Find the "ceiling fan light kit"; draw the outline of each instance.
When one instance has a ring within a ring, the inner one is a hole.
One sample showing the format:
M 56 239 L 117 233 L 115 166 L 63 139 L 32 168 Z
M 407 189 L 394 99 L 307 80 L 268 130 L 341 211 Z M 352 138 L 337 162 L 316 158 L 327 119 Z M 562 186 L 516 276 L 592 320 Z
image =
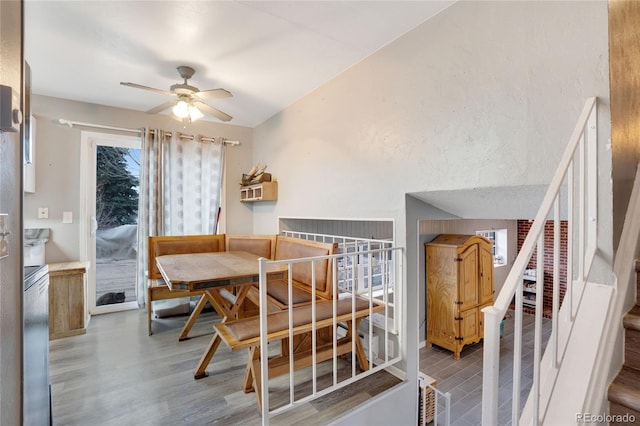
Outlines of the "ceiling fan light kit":
M 174 116 L 181 121 L 188 121 L 193 122 L 204 117 L 204 113 L 210 114 L 222 121 L 230 121 L 233 117 L 205 103 L 203 98 L 218 98 L 233 97 L 230 92 L 222 88 L 205 90 L 201 91 L 196 87 L 188 84 L 188 80 L 192 77 L 195 71 L 192 67 L 186 66 L 178 66 L 177 69 L 180 76 L 184 79 L 183 83 L 171 85 L 169 91 L 164 90 L 127 82 L 120 82 L 121 85 L 137 88 L 175 97 L 175 100 L 170 101 L 148 110 L 147 113 L 152 114 L 156 114 L 171 108 Z
M 192 122 L 200 119 L 204 117 L 204 115 L 198 108 L 194 106 L 190 106 L 189 109 L 189 115 L 190 119 Z
M 180 100 L 172 109 L 172 111 L 175 116 L 179 118 L 185 118 L 189 116 L 189 106 L 187 102 Z

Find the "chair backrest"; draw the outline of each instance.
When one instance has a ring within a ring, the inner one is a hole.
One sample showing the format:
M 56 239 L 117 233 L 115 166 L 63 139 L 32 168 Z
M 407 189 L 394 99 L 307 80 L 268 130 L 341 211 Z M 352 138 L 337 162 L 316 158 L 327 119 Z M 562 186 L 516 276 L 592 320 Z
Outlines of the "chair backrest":
M 148 275 L 150 279 L 158 279 L 162 277 L 157 268 L 155 257 L 163 255 L 214 252 L 225 251 L 225 234 L 218 234 L 216 235 L 198 235 L 176 236 L 150 236 L 148 239 Z
M 257 256 L 273 260 L 275 253 L 277 235 L 226 235 L 226 251 L 241 251 L 251 253 Z
M 326 243 L 289 237 L 278 236 L 276 246 L 275 260 L 293 259 L 311 257 L 331 255 L 337 253 L 337 243 Z M 315 262 L 316 296 L 326 299 L 331 299 L 333 282 L 332 282 L 333 261 L 326 259 Z M 292 278 L 298 286 L 310 292 L 312 287 L 312 269 L 311 262 L 297 263 L 292 265 Z

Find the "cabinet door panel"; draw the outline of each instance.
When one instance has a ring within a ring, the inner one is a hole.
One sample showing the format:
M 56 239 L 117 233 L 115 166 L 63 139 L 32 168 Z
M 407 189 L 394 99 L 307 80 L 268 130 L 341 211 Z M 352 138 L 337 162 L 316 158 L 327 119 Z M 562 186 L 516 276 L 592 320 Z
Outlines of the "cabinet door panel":
M 475 342 L 480 339 L 479 330 L 479 312 L 478 308 L 473 308 L 468 310 L 460 312 L 460 336 L 463 338 L 462 343 L 465 344 Z
M 427 246 L 426 253 L 427 299 L 427 343 L 442 344 L 446 342 L 453 343 L 458 332 L 456 321 L 457 306 L 455 302 L 458 296 L 457 289 L 457 268 L 455 260 L 456 252 L 454 248 L 431 247 Z
M 465 310 L 478 305 L 478 250 L 478 246 L 474 244 L 465 249 L 462 253 L 459 254 L 458 268 L 459 280 L 459 299 L 462 303 L 460 309 Z
M 480 248 L 480 286 L 480 302 L 478 303 L 485 304 L 494 301 L 493 282 L 493 254 L 485 247 Z
M 479 338 L 482 339 L 484 338 L 484 314 L 481 310 L 485 308 L 493 305 L 493 303 L 490 303 L 483 305 L 478 308 L 479 321 L 479 325 L 478 334 Z

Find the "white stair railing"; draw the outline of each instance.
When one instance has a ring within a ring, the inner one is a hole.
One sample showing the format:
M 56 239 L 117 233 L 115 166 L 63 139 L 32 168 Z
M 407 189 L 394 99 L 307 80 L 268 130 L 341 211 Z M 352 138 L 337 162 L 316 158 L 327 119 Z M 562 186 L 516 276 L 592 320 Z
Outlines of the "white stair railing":
M 402 260 L 405 250 L 385 243 L 385 247 L 367 250 L 363 245 L 360 250 L 350 251 L 330 255 L 302 258 L 275 260 L 259 259 L 259 280 L 260 360 L 269 360 L 268 338 L 267 269 L 268 265 L 287 265 L 288 335 L 288 347 L 284 347 L 288 362 L 288 372 L 282 375 L 289 380 L 269 377 L 269 362 L 260 362 L 260 377 L 262 425 L 269 425 L 271 417 L 281 414 L 385 370 L 397 376 L 401 381 L 406 380 L 406 361 L 401 350 L 405 338 L 402 329 L 394 330 L 394 318 L 401 318 L 403 313 L 397 311 L 398 304 L 392 304 L 393 298 L 405 288 Z M 294 265 L 310 265 L 311 276 L 310 351 L 312 358 L 310 365 L 311 389 L 303 387 L 309 385 L 307 375 L 296 374 L 296 360 L 293 344 L 294 340 L 293 271 Z M 327 320 L 318 326 L 317 306 L 322 303 L 316 297 L 316 263 L 327 261 L 332 265 L 332 303 L 332 325 L 326 326 Z M 359 320 L 356 314 L 356 299 L 368 301 L 365 318 L 357 329 L 352 330 L 351 344 L 351 360 L 339 375 L 339 363 L 338 342 L 348 328 L 348 324 L 358 324 Z M 279 400 L 277 406 L 271 403 L 269 384 L 275 382 L 278 391 L 283 386 L 288 386 L 288 401 Z M 318 327 L 330 327 L 332 349 L 327 349 L 329 341 L 321 348 L 316 338 Z M 339 299 L 351 299 L 351 313 L 338 315 Z M 316 362 L 318 353 L 332 354 L 323 367 L 331 367 L 331 375 L 319 368 L 320 363 Z M 368 360 L 368 369 L 364 370 L 357 367 L 358 351 Z M 366 277 L 358 277 L 359 264 L 366 265 Z M 338 272 L 341 264 L 350 274 Z M 343 397 L 348 396 L 350 391 L 343 391 Z
M 597 117 L 596 98 L 589 98 L 586 102 L 563 156 L 528 234 L 499 294 L 494 305 L 483 309 L 485 321 L 484 338 L 482 425 L 498 425 L 500 348 L 500 325 L 515 296 L 515 311 L 513 365 L 513 388 L 511 414 L 511 424 L 518 424 L 520 416 L 520 396 L 522 347 L 523 275 L 537 245 L 537 277 L 533 363 L 533 382 L 531 391 L 533 411 L 532 423 L 537 426 L 540 422 L 540 370 L 542 349 L 542 330 L 544 279 L 544 231 L 546 222 L 551 218 L 554 227 L 553 268 L 552 330 L 550 339 L 553 367 L 558 369 L 562 362 L 562 351 L 559 347 L 558 337 L 560 301 L 560 227 L 562 206 L 566 206 L 566 217 L 568 222 L 566 292 L 563 304 L 567 313 L 566 322 L 572 323 L 578 306 L 574 292 L 574 284 L 583 284 L 587 279 L 596 250 L 597 224 Z M 562 188 L 566 188 L 566 199 L 561 196 Z M 577 271 L 572 270 L 575 263 Z
M 378 295 L 382 289 L 382 285 L 385 275 L 392 275 L 394 263 L 381 263 L 377 256 L 372 257 L 373 262 L 369 265 L 367 256 L 345 256 L 340 258 L 337 267 L 337 276 L 344 288 L 350 290 L 354 285 L 359 288 L 359 293 L 368 292 L 367 282 L 372 282 L 374 294 Z M 289 230 L 282 230 L 281 234 L 288 237 L 327 243 L 336 243 L 338 247 L 337 254 L 344 254 L 381 249 L 392 248 L 394 244 L 393 240 L 354 237 L 338 235 L 313 233 Z M 402 312 L 401 302 L 402 296 L 400 287 L 396 289 L 395 284 L 392 280 L 389 284 L 389 292 L 391 296 L 387 302 L 392 312 Z M 392 331 L 396 334 L 400 328 L 400 319 L 398 315 L 391 314 L 393 320 Z M 372 264 L 377 266 L 371 270 L 370 279 L 368 273 Z M 387 268 L 380 268 L 383 264 Z

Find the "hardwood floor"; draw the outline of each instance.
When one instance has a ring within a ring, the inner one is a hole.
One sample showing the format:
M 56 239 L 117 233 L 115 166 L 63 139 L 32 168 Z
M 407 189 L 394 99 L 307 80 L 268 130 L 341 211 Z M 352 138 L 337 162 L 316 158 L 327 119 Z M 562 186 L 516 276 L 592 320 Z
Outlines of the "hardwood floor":
M 178 317 L 154 320 L 154 336 L 147 336 L 145 311 L 137 310 L 96 316 L 92 317 L 86 335 L 64 338 L 50 342 L 50 369 L 52 388 L 54 425 L 240 425 L 258 425 L 260 420 L 254 393 L 245 394 L 241 389 L 246 359 L 246 352 L 233 353 L 222 344 L 207 370 L 212 376 L 195 381 L 192 372 L 211 336 L 212 324 L 219 320 L 214 311 L 203 314 L 196 323 L 190 340 L 178 342 L 177 337 L 186 317 Z M 452 394 L 452 425 L 461 426 L 480 424 L 482 380 L 482 343 L 464 347 L 460 361 L 454 360 L 451 352 L 434 346 L 420 349 L 420 370 L 436 379 L 438 389 Z M 297 408 L 293 411 L 273 418 L 272 424 L 295 425 L 323 425 L 335 420 L 361 402 L 390 388 L 400 380 L 386 373 L 381 373 Z M 511 401 L 513 336 L 513 319 L 508 319 L 501 344 L 502 360 L 500 376 L 500 424 L 510 424 L 509 411 Z M 533 347 L 533 316 L 524 314 L 522 400 L 524 405 L 532 382 L 532 357 L 527 348 Z M 288 399 L 288 383 L 283 376 L 271 385 L 271 404 L 276 405 Z M 304 380 L 296 389 L 296 396 L 309 391 L 310 381 Z M 551 322 L 544 319 L 543 336 L 548 339 Z M 344 362 L 340 374 L 348 374 L 349 362 Z M 296 373 L 296 377 L 310 376 L 308 369 Z M 328 373 L 331 366 L 322 365 L 318 371 Z M 321 389 L 326 380 L 326 376 L 318 382 Z
M 177 337 L 186 317 L 182 317 L 154 320 L 154 336 L 147 336 L 146 313 L 143 309 L 93 316 L 85 335 L 50 341 L 50 371 L 52 387 L 53 419 L 55 425 L 220 425 L 260 424 L 260 417 L 257 407 L 255 393 L 246 394 L 241 390 L 246 361 L 246 351 L 232 353 L 226 346 L 221 345 L 208 368 L 209 377 L 194 381 L 192 373 L 212 334 L 212 324 L 220 319 L 212 312 L 203 314 L 196 323 L 188 341 L 178 342 Z M 397 378 L 385 372 L 380 372 L 343 389 L 298 407 L 294 410 L 271 419 L 272 424 L 327 424 L 343 415 L 358 404 L 400 382 Z M 271 405 L 275 406 L 288 399 L 288 376 L 284 376 L 270 383 Z M 301 384 L 296 387 L 296 396 L 310 392 L 309 368 L 295 373 Z M 348 374 L 350 363 L 344 360 L 340 374 Z M 318 366 L 320 372 L 330 373 L 330 366 Z M 327 380 L 327 374 L 318 382 L 319 390 Z
M 482 380 L 482 364 L 483 348 L 481 343 L 465 346 L 461 354 L 461 359 L 457 361 L 453 359 L 452 352 L 435 346 L 420 349 L 420 371 L 436 379 L 437 383 L 436 388 L 442 392 L 451 392 L 451 426 L 475 426 L 481 424 Z M 513 317 L 506 319 L 504 334 L 500 342 L 501 360 L 499 394 L 499 425 L 510 425 L 512 397 L 513 361 Z M 534 315 L 523 314 L 523 335 L 521 393 L 521 407 L 525 403 L 533 381 L 533 359 Z M 551 330 L 551 321 L 543 318 L 543 345 L 547 343 Z M 444 422 L 444 403 L 442 398 L 439 402 L 439 420 Z

